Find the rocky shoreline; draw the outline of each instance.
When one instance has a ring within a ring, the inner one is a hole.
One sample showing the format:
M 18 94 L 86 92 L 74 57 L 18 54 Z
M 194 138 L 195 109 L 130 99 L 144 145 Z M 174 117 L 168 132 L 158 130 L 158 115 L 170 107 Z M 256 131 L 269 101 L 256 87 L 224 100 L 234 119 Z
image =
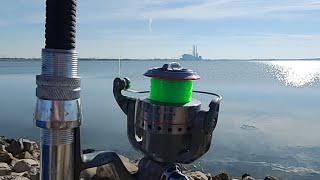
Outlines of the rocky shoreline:
M 39 145 L 34 141 L 29 140 L 21 138 L 16 140 L 7 138 L 3 136 L 0 136 L 0 180 L 39 180 L 40 166 L 40 152 Z M 215 175 L 198 171 L 185 170 L 184 173 L 192 180 L 253 180 L 255 179 L 248 174 L 241 175 L 243 176 L 239 178 L 232 178 L 225 172 Z M 114 175 L 110 165 L 105 165 L 95 168 L 91 168 L 83 171 L 81 175 L 81 180 L 115 180 L 115 175 Z M 126 168 L 131 172 L 137 171 L 137 161 L 132 161 L 125 157 L 121 155 L 119 155 Z M 263 180 L 279 180 L 279 178 L 268 176 Z

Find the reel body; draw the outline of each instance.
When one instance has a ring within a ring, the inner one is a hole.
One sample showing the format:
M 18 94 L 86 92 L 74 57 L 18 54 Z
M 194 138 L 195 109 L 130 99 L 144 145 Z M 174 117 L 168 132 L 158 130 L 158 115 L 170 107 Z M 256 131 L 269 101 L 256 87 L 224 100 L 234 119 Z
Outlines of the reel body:
M 142 99 L 124 96 L 121 91 L 125 90 L 138 93 L 149 93 L 149 91 L 134 91 L 129 89 L 131 83 L 128 78 L 115 78 L 113 91 L 115 99 L 123 111 L 127 116 L 127 133 L 129 140 L 133 147 L 152 160 L 163 163 L 190 163 L 201 157 L 209 150 L 211 143 L 213 130 L 216 126 L 218 119 L 219 109 L 221 98 L 219 95 L 213 93 L 198 91 L 192 91 L 196 93 L 202 93 L 212 95 L 212 101 L 210 102 L 208 111 L 201 110 L 201 102 L 197 100 L 188 97 L 191 101 L 182 103 L 162 102 L 157 99 L 147 98 Z M 161 68 L 150 69 L 145 75 L 153 78 L 172 79 L 180 81 L 201 78 L 193 71 L 188 69 L 184 69 L 177 63 L 166 64 Z

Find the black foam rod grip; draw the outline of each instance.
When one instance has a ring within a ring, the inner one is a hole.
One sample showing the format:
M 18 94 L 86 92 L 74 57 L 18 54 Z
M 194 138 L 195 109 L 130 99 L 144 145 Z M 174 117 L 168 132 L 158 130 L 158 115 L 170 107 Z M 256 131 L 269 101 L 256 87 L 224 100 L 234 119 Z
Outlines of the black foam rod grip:
M 46 43 L 45 48 L 55 49 L 59 49 L 68 50 L 75 49 L 75 45 L 76 23 L 76 0 L 46 0 L 46 16 L 45 33 Z

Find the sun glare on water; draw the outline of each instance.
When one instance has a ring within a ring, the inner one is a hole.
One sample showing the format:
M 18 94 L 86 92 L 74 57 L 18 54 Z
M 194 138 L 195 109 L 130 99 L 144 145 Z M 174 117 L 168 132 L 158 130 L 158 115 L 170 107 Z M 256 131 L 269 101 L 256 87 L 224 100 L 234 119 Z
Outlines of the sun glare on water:
M 275 61 L 263 62 L 263 63 L 268 65 L 268 70 L 271 74 L 277 78 L 277 80 L 284 84 L 286 86 L 300 87 L 307 86 L 315 85 L 320 79 L 320 61 L 306 61 L 298 60 L 296 61 Z

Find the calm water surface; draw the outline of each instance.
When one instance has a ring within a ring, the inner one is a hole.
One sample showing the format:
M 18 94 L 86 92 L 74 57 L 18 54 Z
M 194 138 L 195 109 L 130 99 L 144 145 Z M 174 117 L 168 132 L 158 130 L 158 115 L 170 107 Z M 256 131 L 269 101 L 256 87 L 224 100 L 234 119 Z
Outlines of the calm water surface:
M 195 89 L 214 92 L 222 95 L 223 99 L 220 110 L 219 121 L 212 140 L 212 147 L 206 155 L 196 162 L 194 168 L 216 173 L 223 169 L 233 175 L 238 176 L 246 172 L 260 178 L 266 175 L 272 174 L 288 179 L 320 179 L 320 89 L 319 85 L 320 71 L 320 61 L 202 61 L 200 62 L 182 62 L 182 66 L 194 69 L 202 78 L 194 83 Z M 126 137 L 126 118 L 114 100 L 112 92 L 112 81 L 118 74 L 118 61 L 80 61 L 79 74 L 82 78 L 82 91 L 81 98 L 83 106 L 84 121 L 81 127 L 82 143 L 83 148 L 88 147 L 116 151 L 132 158 L 140 157 L 133 151 Z M 39 139 L 39 129 L 34 126 L 32 120 L 36 100 L 35 93 L 35 75 L 40 73 L 40 61 L 0 61 L 0 135 L 16 138 L 23 137 Z M 149 79 L 142 75 L 148 68 L 162 65 L 166 61 L 122 61 L 121 66 L 121 76 L 128 76 L 132 81 L 132 88 L 142 90 L 148 89 Z M 197 95 L 193 96 L 201 101 L 205 109 L 210 101 L 210 96 Z

